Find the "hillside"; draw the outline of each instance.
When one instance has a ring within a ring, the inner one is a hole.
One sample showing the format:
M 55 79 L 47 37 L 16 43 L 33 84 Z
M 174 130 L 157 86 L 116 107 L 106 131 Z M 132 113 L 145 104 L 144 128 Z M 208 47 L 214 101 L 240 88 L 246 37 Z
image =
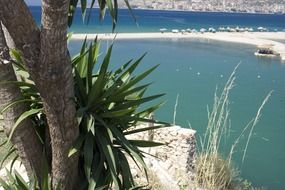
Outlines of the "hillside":
M 171 0 L 167 1 L 163 0 L 129 0 L 129 1 L 133 8 L 148 9 L 176 10 L 204 11 L 230 12 L 238 12 L 259 13 L 285 13 L 285 0 Z M 124 7 L 123 2 L 120 7 Z

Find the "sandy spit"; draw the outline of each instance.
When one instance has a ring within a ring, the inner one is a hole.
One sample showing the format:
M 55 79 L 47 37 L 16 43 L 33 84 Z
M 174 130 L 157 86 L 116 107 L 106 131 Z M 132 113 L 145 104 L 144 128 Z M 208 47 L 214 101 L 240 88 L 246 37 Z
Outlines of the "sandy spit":
M 156 32 L 158 33 L 119 33 L 115 34 L 111 33 L 89 34 L 73 34 L 71 39 L 78 40 L 85 39 L 86 35 L 88 39 L 94 39 L 97 35 L 99 39 L 106 39 L 110 40 L 115 39 L 189 39 L 193 38 L 202 39 L 214 40 L 228 42 L 238 43 L 249 44 L 257 46 L 268 46 L 277 53 L 280 54 L 280 58 L 285 61 L 285 44 L 274 40 L 285 40 L 285 32 L 258 32 L 230 33 L 226 32 L 208 33 L 172 33 L 168 32 L 166 33 L 162 33 Z

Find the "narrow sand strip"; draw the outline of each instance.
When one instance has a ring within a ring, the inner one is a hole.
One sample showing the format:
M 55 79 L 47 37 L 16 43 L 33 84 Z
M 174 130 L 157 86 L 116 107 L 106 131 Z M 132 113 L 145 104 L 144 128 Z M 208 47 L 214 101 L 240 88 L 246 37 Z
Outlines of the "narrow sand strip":
M 214 40 L 229 42 L 238 43 L 249 44 L 257 46 L 268 46 L 274 51 L 279 54 L 281 59 L 285 62 L 285 44 L 273 40 L 285 40 L 285 32 L 254 32 L 236 33 L 218 32 L 216 33 L 203 33 L 205 34 L 197 33 L 183 33 L 185 34 L 179 33 L 124 33 L 112 34 L 108 33 L 104 34 L 73 34 L 72 39 L 83 39 L 87 36 L 88 39 L 94 39 L 98 35 L 98 39 L 107 39 L 111 40 L 115 38 L 118 39 L 185 39 L 190 38 L 188 39 L 194 38 Z

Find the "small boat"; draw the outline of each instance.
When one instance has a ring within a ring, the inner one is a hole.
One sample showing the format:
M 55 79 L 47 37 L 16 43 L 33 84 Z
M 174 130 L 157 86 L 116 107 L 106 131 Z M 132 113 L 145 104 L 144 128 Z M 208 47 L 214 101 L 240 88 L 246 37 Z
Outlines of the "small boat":
M 272 57 L 280 55 L 277 53 L 268 46 L 263 46 L 265 47 L 259 47 L 259 48 L 254 54 L 257 56 L 261 56 Z
M 183 34 L 187 33 L 186 32 L 186 30 L 182 29 L 181 32 Z
M 191 33 L 193 31 L 189 28 L 188 28 L 185 30 L 189 33 Z
M 275 57 L 278 55 L 272 54 L 265 54 L 259 53 L 258 51 L 254 53 L 255 56 L 262 57 Z

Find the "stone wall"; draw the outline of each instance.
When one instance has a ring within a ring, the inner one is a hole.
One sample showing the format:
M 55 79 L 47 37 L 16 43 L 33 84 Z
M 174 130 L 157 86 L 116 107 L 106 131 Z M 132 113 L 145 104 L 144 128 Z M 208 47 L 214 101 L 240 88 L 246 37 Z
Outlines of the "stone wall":
M 153 176 L 160 181 L 160 185 L 161 189 L 166 190 L 175 190 L 184 189 L 191 186 L 191 182 L 194 176 L 193 160 L 196 147 L 195 134 L 194 130 L 182 128 L 178 126 L 164 128 L 150 132 L 145 132 L 138 134 L 134 136 L 130 136 L 129 139 L 137 139 L 152 140 L 156 142 L 160 142 L 165 143 L 165 146 L 161 146 L 152 148 L 146 148 L 142 150 L 146 152 L 151 155 L 146 155 L 145 161 L 150 171 L 149 171 Z M 139 180 L 139 183 L 147 183 L 142 174 L 138 170 L 134 164 L 132 164 L 132 172 L 136 175 L 136 179 Z

